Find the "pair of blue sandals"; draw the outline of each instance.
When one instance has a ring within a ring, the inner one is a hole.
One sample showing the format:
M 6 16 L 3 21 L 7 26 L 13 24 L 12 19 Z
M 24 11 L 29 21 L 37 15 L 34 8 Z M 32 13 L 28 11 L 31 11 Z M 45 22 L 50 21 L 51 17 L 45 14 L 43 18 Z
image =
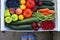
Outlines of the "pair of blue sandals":
M 24 33 L 21 37 L 21 40 L 35 40 L 36 39 L 34 34 L 29 32 L 28 33 Z M 29 36 L 29 34 L 30 34 L 30 35 Z

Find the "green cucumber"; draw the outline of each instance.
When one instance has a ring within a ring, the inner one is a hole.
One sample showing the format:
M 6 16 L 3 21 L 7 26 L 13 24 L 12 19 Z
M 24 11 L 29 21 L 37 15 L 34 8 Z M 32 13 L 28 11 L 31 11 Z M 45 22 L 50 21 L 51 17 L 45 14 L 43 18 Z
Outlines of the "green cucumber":
M 10 24 L 15 25 L 27 24 L 34 22 L 39 22 L 39 20 L 37 18 L 33 17 L 31 18 L 25 19 L 21 21 L 12 22 L 12 23 Z
M 49 8 L 50 10 L 54 10 L 54 7 L 52 6 L 42 5 L 44 6 L 37 6 L 38 10 L 39 9 Z
M 6 24 L 7 27 L 14 30 L 32 30 L 32 25 L 12 25 Z
M 50 6 L 54 6 L 54 3 L 50 1 L 42 1 L 42 4 L 45 5 Z

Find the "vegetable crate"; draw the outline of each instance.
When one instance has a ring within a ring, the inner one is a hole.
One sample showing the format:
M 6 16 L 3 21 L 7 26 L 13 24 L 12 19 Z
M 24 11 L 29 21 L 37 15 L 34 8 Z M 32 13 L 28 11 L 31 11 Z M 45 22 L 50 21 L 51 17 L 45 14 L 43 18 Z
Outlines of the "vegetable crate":
M 59 9 L 57 8 L 59 4 L 58 4 L 59 3 L 58 0 L 1 0 L 1 31 L 34 32 L 34 31 L 58 31 L 59 30 L 58 28 L 60 27 L 58 27 L 59 24 L 57 24 L 58 23 L 58 20 L 57 20 L 59 16 L 57 17 L 58 14 L 58 11 L 57 10 Z M 58 3 L 57 2 L 58 2 Z

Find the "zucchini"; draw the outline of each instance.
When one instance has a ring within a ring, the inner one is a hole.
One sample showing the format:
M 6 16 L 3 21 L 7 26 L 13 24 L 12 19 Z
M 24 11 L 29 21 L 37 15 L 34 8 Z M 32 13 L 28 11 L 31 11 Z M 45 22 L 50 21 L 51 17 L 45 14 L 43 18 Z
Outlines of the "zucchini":
M 38 9 L 50 8 L 48 9 L 53 10 L 54 10 L 54 7 L 52 6 L 42 5 L 44 6 L 39 6 Z
M 17 25 L 28 24 L 34 22 L 39 22 L 39 20 L 37 18 L 33 17 L 31 18 L 25 19 L 21 21 L 12 22 L 11 24 L 13 25 Z
M 54 3 L 50 1 L 42 1 L 42 4 L 45 5 L 50 6 L 54 6 Z
M 32 30 L 32 26 L 30 25 L 12 25 L 6 24 L 7 27 L 14 30 Z

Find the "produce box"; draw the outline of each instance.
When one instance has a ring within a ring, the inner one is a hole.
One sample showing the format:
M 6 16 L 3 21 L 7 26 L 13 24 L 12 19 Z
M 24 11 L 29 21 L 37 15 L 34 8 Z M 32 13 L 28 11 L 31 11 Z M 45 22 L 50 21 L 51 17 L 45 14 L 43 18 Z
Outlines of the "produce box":
M 58 14 L 57 9 L 57 0 L 1 0 L 1 31 L 14 31 L 23 32 L 27 32 L 40 31 L 57 31 L 58 30 L 57 23 L 57 12 Z

